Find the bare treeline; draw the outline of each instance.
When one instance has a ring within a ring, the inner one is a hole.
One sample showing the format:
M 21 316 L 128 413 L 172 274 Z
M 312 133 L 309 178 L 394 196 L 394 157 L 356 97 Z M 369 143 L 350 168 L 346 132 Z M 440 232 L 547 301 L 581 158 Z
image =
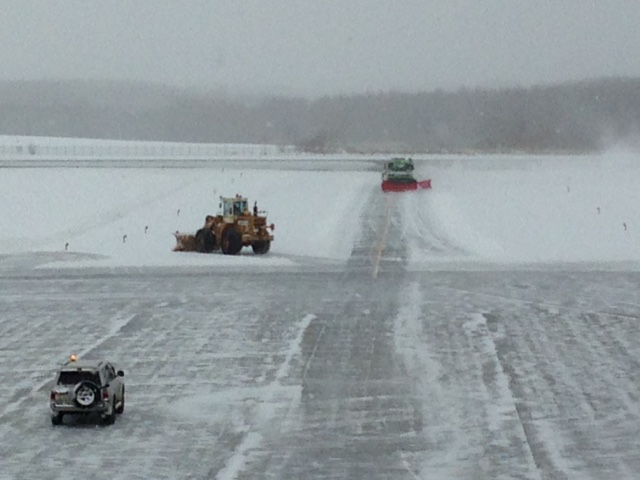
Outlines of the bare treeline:
M 616 142 L 637 143 L 640 133 L 640 78 L 607 78 L 571 83 L 523 88 L 441 90 L 419 93 L 392 92 L 331 96 L 314 99 L 280 97 L 244 98 L 193 92 L 155 85 L 105 82 L 75 81 L 0 82 L 0 134 L 33 135 L 158 141 L 260 143 L 295 145 L 305 151 L 412 152 L 518 151 L 529 152 L 556 151 L 580 152 L 597 150 Z

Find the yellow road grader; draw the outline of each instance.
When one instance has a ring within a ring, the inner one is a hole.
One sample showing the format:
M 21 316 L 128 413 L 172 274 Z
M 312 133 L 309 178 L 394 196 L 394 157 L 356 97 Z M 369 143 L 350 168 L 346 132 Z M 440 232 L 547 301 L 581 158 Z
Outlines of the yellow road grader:
M 263 212 L 259 212 L 255 202 L 252 211 L 249 210 L 248 199 L 240 195 L 233 197 L 220 197 L 220 212 L 216 215 L 207 215 L 203 226 L 194 234 L 175 232 L 176 244 L 173 251 L 194 251 L 202 253 L 209 253 L 219 250 L 228 255 L 237 255 L 244 246 L 251 246 L 255 254 L 265 254 L 269 251 L 273 236 L 274 224 L 267 224 L 267 219 Z

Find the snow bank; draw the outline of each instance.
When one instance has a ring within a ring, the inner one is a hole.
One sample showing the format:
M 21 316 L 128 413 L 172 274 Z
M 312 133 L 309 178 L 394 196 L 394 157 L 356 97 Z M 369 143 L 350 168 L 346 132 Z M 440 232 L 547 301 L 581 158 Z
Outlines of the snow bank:
M 434 180 L 434 189 L 421 195 L 419 209 L 411 205 L 414 199 L 405 198 L 405 219 L 411 229 L 429 232 L 420 242 L 412 242 L 411 260 L 416 263 L 443 260 L 477 259 L 504 262 L 596 262 L 640 260 L 640 168 L 640 159 L 632 154 L 611 154 L 589 157 L 537 157 L 527 161 L 513 160 L 506 165 L 504 159 L 478 158 L 446 167 L 441 165 L 430 170 Z M 436 242 L 446 238 L 445 248 Z

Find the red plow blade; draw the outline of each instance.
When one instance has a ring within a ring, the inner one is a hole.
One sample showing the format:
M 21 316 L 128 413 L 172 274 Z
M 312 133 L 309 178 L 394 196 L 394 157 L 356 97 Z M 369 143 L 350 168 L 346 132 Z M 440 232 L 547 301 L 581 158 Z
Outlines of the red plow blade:
M 402 192 L 429 189 L 431 188 L 431 178 L 426 180 L 418 181 L 407 183 L 402 183 L 394 182 L 387 180 L 383 180 L 381 187 L 384 192 Z

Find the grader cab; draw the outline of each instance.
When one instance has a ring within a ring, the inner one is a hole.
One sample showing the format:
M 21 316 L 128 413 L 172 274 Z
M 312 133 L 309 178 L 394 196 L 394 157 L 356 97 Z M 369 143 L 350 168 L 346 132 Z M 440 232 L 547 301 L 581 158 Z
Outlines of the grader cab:
M 274 224 L 267 224 L 266 215 L 258 210 L 256 202 L 250 211 L 247 197 L 237 195 L 233 197 L 220 197 L 220 212 L 216 215 L 207 215 L 203 227 L 193 234 L 174 233 L 177 243 L 173 251 L 195 251 L 203 253 L 209 253 L 219 250 L 228 255 L 237 255 L 244 246 L 251 246 L 255 254 L 264 254 L 269 251 L 273 236 Z
M 384 170 L 382 174 L 382 180 L 381 187 L 384 192 L 402 192 L 416 190 L 431 189 L 431 179 L 423 180 L 416 180 L 413 175 L 414 165 L 411 158 L 396 157 L 385 163 Z

